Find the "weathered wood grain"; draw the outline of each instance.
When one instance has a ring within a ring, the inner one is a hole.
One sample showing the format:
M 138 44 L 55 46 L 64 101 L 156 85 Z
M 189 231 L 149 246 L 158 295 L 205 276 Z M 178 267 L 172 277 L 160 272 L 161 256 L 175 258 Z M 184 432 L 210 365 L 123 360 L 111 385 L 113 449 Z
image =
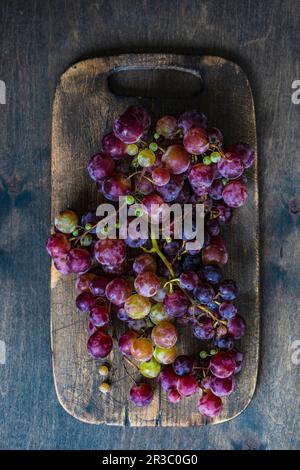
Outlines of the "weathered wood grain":
M 52 140 L 52 217 L 67 206 L 80 212 L 89 207 L 95 207 L 97 194 L 84 169 L 90 155 L 98 150 L 101 136 L 110 130 L 112 119 L 133 102 L 141 102 L 150 108 L 155 118 L 164 114 L 178 114 L 186 109 L 199 108 L 206 113 L 211 124 L 221 128 L 227 144 L 242 141 L 250 142 L 256 149 L 255 116 L 251 90 L 246 76 L 237 65 L 220 57 L 206 56 L 201 57 L 152 54 L 100 58 L 77 63 L 63 74 L 56 92 L 53 111 Z M 51 310 L 51 331 L 53 364 L 56 389 L 60 403 L 72 415 L 85 422 L 141 426 L 195 426 L 208 423 L 197 412 L 197 397 L 183 400 L 175 407 L 168 402 L 164 393 L 157 390 L 153 401 L 149 407 L 141 410 L 134 408 L 127 398 L 131 380 L 125 372 L 122 357 L 118 352 L 112 352 L 110 358 L 116 370 L 111 393 L 105 397 L 97 391 L 99 381 L 97 370 L 99 362 L 89 359 L 86 353 L 86 319 L 78 316 L 75 306 L 74 280 L 61 278 L 52 269 Z M 230 257 L 227 269 L 227 275 L 237 280 L 241 290 L 239 301 L 240 311 L 248 322 L 248 333 L 240 346 L 245 354 L 245 364 L 238 380 L 236 393 L 226 401 L 222 415 L 211 422 L 216 423 L 226 421 L 241 413 L 251 400 L 256 384 L 259 343 L 259 278 L 257 165 L 249 174 L 249 201 L 245 207 L 237 211 L 226 235 Z M 195 353 L 200 350 L 199 342 L 192 338 L 190 328 L 184 328 L 179 344 L 179 351 Z M 108 80 L 113 76 L 113 88 L 129 95 L 144 94 L 143 98 L 116 96 L 108 89 Z M 175 94 L 162 98 L 161 93 L 162 82 L 166 89 L 175 90 Z M 117 335 L 121 329 L 116 323 Z

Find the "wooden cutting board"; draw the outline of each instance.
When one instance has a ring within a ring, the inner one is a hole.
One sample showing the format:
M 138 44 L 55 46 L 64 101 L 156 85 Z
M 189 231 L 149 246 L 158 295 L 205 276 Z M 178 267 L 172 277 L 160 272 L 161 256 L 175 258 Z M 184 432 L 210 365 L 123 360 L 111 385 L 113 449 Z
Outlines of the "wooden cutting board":
M 97 198 L 96 188 L 89 178 L 85 169 L 90 156 L 99 150 L 101 138 L 105 133 L 111 130 L 113 119 L 131 104 L 143 104 L 151 110 L 154 119 L 165 114 L 177 115 L 185 110 L 197 108 L 207 115 L 211 126 L 219 127 L 225 135 L 225 145 L 241 141 L 249 142 L 256 148 L 255 114 L 251 89 L 246 76 L 239 66 L 221 57 L 154 54 L 134 54 L 109 57 L 102 57 L 76 63 L 64 73 L 57 88 L 53 108 L 52 137 L 52 219 L 61 209 L 72 208 L 80 212 L 96 208 Z M 141 426 L 194 426 L 227 421 L 241 413 L 250 402 L 255 389 L 258 367 L 260 310 L 259 305 L 259 217 L 257 175 L 257 162 L 248 173 L 249 197 L 246 206 L 235 211 L 233 219 L 224 232 L 229 250 L 229 260 L 226 270 L 227 276 L 235 279 L 241 288 L 238 302 L 240 313 L 247 319 L 248 333 L 239 346 L 245 355 L 244 367 L 238 376 L 236 392 L 227 399 L 221 416 L 209 421 L 204 419 L 197 411 L 197 397 L 183 399 L 178 406 L 167 402 L 165 393 L 157 388 L 152 404 L 144 409 L 137 409 L 127 400 L 131 381 L 126 373 L 120 353 L 113 351 L 109 358 L 113 365 L 111 392 L 105 396 L 98 391 L 99 377 L 97 371 L 100 361 L 89 358 L 86 351 L 86 316 L 76 312 L 74 278 L 61 278 L 53 268 L 51 274 L 51 345 L 55 385 L 58 398 L 65 410 L 78 419 L 87 423 Z M 201 347 L 188 328 L 182 328 L 179 353 L 199 352 Z M 118 335 L 125 327 L 116 325 Z

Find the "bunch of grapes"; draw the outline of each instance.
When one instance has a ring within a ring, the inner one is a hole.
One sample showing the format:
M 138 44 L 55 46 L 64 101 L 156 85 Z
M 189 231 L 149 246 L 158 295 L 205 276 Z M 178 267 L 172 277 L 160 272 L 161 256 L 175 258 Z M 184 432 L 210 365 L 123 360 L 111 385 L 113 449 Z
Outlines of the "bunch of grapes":
M 77 277 L 75 284 L 77 292 L 76 305 L 79 311 L 88 315 L 88 353 L 95 359 L 107 357 L 113 348 L 112 317 L 126 324 L 126 330 L 118 339 L 118 348 L 124 359 L 137 369 L 143 378 L 130 389 L 130 399 L 137 406 L 147 406 L 153 398 L 153 389 L 148 379 L 156 379 L 171 403 L 177 403 L 184 397 L 199 393 L 198 412 L 207 417 L 215 417 L 222 411 L 222 398 L 231 394 L 235 388 L 235 376 L 242 368 L 243 354 L 235 348 L 235 341 L 246 334 L 246 324 L 235 303 L 238 293 L 236 282 L 223 276 L 223 269 L 229 259 L 225 241 L 221 233 L 222 226 L 231 220 L 234 208 L 242 207 L 247 198 L 247 179 L 244 172 L 253 164 L 255 154 L 249 143 L 238 143 L 223 150 L 223 137 L 220 129 L 208 127 L 206 115 L 197 111 L 184 112 L 178 119 L 172 116 L 164 116 L 157 121 L 155 128 L 151 128 L 151 119 L 147 110 L 138 106 L 132 106 L 114 121 L 113 131 L 102 138 L 102 150 L 90 158 L 87 169 L 103 200 L 116 204 L 122 195 L 129 206 L 138 201 L 147 213 L 159 223 L 164 215 L 164 203 L 205 204 L 205 237 L 203 246 L 196 250 L 187 250 L 185 237 L 180 241 L 171 236 L 164 238 L 134 238 L 128 235 L 126 239 L 114 238 L 103 227 L 101 240 L 97 237 L 96 228 L 101 219 L 93 212 L 84 213 L 81 218 L 71 210 L 62 211 L 54 221 L 54 232 L 47 241 L 47 249 L 57 270 L 64 275 L 75 273 Z M 198 358 L 177 354 L 176 344 L 183 325 L 189 325 L 194 336 L 200 340 Z M 204 340 L 208 345 L 204 351 L 202 346 Z M 108 392 L 109 384 L 101 387 Z M 116 223 L 117 231 L 122 228 Z

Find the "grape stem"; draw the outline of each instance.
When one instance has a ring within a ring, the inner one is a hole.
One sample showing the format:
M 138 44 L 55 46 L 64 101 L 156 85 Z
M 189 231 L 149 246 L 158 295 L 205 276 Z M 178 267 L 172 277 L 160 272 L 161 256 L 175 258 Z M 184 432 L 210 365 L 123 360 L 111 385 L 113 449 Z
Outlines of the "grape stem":
M 155 252 L 161 259 L 164 263 L 165 265 L 168 269 L 173 279 L 175 276 L 175 274 L 171 264 L 167 259 L 165 255 L 163 254 L 159 248 L 155 235 L 153 228 L 151 226 L 151 233 L 152 249 L 150 250 L 146 250 L 149 252 Z

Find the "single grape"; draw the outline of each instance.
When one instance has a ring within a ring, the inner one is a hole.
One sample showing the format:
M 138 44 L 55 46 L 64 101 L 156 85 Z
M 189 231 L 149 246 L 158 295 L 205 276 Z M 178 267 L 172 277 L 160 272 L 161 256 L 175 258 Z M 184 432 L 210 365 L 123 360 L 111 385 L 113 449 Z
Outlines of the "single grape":
M 127 144 L 135 143 L 141 138 L 144 132 L 144 128 L 143 125 L 136 115 L 132 113 L 127 110 L 120 116 L 115 120 L 113 129 L 115 134 L 118 139 Z
M 79 220 L 77 214 L 73 211 L 69 210 L 65 210 L 65 211 L 60 212 L 58 216 L 56 217 L 55 218 L 54 224 L 57 230 L 60 232 L 67 234 L 71 234 L 76 228 L 78 224 Z
M 232 376 L 225 378 L 211 377 L 210 386 L 211 391 L 217 396 L 220 397 L 228 396 L 234 391 L 235 387 L 235 380 L 234 376 Z
M 90 318 L 88 318 L 87 329 L 87 331 L 89 335 L 90 336 L 97 331 L 98 331 L 98 327 L 97 327 L 91 322 Z
M 163 252 L 168 256 L 172 256 L 176 255 L 181 248 L 182 246 L 182 242 L 178 240 L 173 240 L 169 242 L 165 242 L 163 246 Z
M 223 406 L 222 401 L 220 397 L 218 397 L 211 392 L 205 394 L 201 397 L 199 401 L 198 406 L 199 411 L 203 416 L 211 418 L 218 416 L 222 410 Z
M 91 290 L 90 289 L 90 282 L 97 276 L 94 274 L 89 272 L 81 275 L 76 279 L 75 286 L 77 292 L 80 293 Z
M 121 306 L 120 305 L 124 304 L 125 300 L 131 295 L 132 291 L 132 289 L 129 281 L 125 279 L 119 278 L 115 279 L 114 279 L 107 284 L 105 293 L 108 300 L 115 305 Z
M 155 186 L 155 188 L 157 192 L 162 197 L 164 202 L 167 203 L 174 201 L 178 198 L 184 184 L 184 179 L 183 181 L 182 175 L 178 175 L 172 174 L 169 181 L 166 185 L 162 186 Z
M 194 164 L 189 174 L 188 178 L 191 185 L 194 190 L 200 188 L 200 189 L 204 188 L 205 189 L 210 187 L 213 181 L 214 177 L 213 171 L 211 166 L 205 165 L 203 163 Z
M 212 208 L 213 213 L 214 212 L 216 211 L 218 214 L 217 219 L 220 224 L 221 225 L 222 225 L 229 222 L 231 220 L 232 216 L 232 209 L 223 202 L 222 201 L 218 201 Z
M 176 375 L 171 365 L 168 365 L 163 368 L 158 377 L 158 381 L 162 389 L 165 390 L 176 389 L 177 387 L 179 377 Z
M 241 159 L 236 155 L 230 152 L 225 153 L 225 157 L 221 159 L 218 163 L 218 170 L 221 175 L 225 178 L 230 180 L 235 179 L 239 177 L 243 174 L 244 168 L 242 164 Z
M 160 323 L 161 321 L 169 319 L 169 317 L 164 308 L 162 303 L 155 303 L 151 308 L 150 313 L 149 315 L 152 322 L 156 325 Z
M 114 307 L 114 309 L 113 309 L 118 319 L 122 321 L 126 322 L 130 320 L 130 318 L 125 310 L 126 309 L 122 306 L 120 307 Z
M 194 336 L 198 339 L 207 341 L 213 338 L 215 334 L 215 332 L 212 319 L 207 317 L 200 317 L 196 324 L 193 326 L 193 330 Z
M 125 175 L 121 173 L 117 173 L 107 178 L 103 181 L 102 190 L 105 197 L 109 200 L 113 201 L 118 202 L 120 197 L 129 195 L 131 192 L 131 180 Z
M 104 239 L 97 241 L 94 247 L 94 254 L 95 258 L 100 264 L 104 265 L 113 266 L 121 264 L 125 261 L 126 255 L 126 246 L 123 240 L 117 239 Z
M 181 291 L 178 290 L 171 293 L 166 294 L 165 299 L 164 297 L 163 303 L 165 310 L 169 316 L 174 317 L 180 317 L 184 316 L 187 311 L 189 304 L 189 302 L 185 294 Z
M 215 292 L 213 287 L 208 283 L 204 283 L 202 282 L 197 285 L 193 292 L 194 296 L 200 303 L 205 305 L 212 301 L 212 300 L 215 296 Z
M 213 199 L 216 200 L 221 200 L 223 196 L 222 194 L 223 192 L 224 186 L 221 180 L 219 179 L 213 181 L 208 191 L 209 196 Z
M 96 305 L 91 308 L 90 313 L 90 319 L 93 324 L 98 327 L 102 327 L 108 325 L 110 318 L 109 312 L 107 306 L 107 305 L 97 303 Z
M 150 378 L 154 378 L 158 376 L 160 372 L 161 368 L 161 366 L 153 356 L 149 361 L 143 362 L 140 364 L 139 369 L 141 373 L 144 377 Z
M 99 221 L 100 221 L 100 217 L 97 216 L 95 212 L 90 211 L 85 213 L 84 213 L 81 218 L 81 226 L 84 227 L 91 227 L 93 228 L 89 228 L 89 232 L 93 234 L 96 234 L 96 226 Z
M 151 303 L 148 298 L 142 296 L 138 294 L 134 294 L 132 295 L 126 299 L 124 307 L 129 317 L 136 320 L 141 319 L 147 316 L 150 312 L 151 307 Z
M 119 348 L 120 352 L 124 355 L 129 356 L 131 355 L 131 350 L 134 340 L 138 338 L 138 334 L 136 331 L 132 330 L 126 330 L 120 337 L 118 343 Z
M 155 346 L 158 346 L 162 348 L 171 348 L 176 344 L 178 336 L 175 326 L 171 322 L 164 320 L 157 325 L 153 328 L 151 335 L 152 340 Z
M 228 332 L 232 335 L 234 339 L 239 339 L 245 335 L 246 333 L 246 323 L 243 317 L 238 314 L 237 313 L 234 317 L 229 319 L 227 324 Z
M 222 132 L 217 128 L 213 127 L 211 128 L 207 128 L 206 130 L 210 144 L 221 145 L 223 141 L 223 137 Z
M 195 271 L 200 267 L 201 263 L 201 257 L 198 255 L 186 255 L 183 260 L 182 265 L 183 271 Z
M 191 291 L 195 289 L 199 281 L 199 278 L 196 272 L 192 271 L 186 271 L 182 273 L 179 278 L 180 286 L 184 289 Z
M 172 116 L 167 115 L 162 117 L 157 121 L 156 126 L 156 132 L 164 137 L 164 138 L 169 139 L 173 139 L 175 136 L 177 129 L 177 122 L 176 118 Z
M 255 153 L 253 148 L 249 144 L 245 143 L 238 143 L 229 148 L 231 149 L 229 150 L 238 155 L 241 160 L 243 165 L 246 169 L 251 167 L 254 161 L 255 157 Z
M 183 140 L 183 144 L 186 150 L 191 154 L 199 155 L 204 153 L 209 147 L 209 139 L 207 134 L 205 130 L 201 128 L 197 127 L 191 127 L 185 134 Z
M 164 204 L 164 200 L 157 194 L 153 193 L 149 195 L 148 195 L 143 198 L 142 203 L 152 223 L 157 224 L 165 218 L 167 210 L 167 206 Z
M 90 282 L 89 284 L 89 288 L 91 292 L 93 295 L 98 297 L 101 296 L 105 296 L 105 292 L 107 284 L 109 283 L 109 279 L 107 277 L 101 276 L 95 276 Z
M 151 386 L 147 383 L 142 383 L 132 386 L 132 387 L 130 391 L 130 398 L 133 404 L 139 407 L 144 407 L 150 404 L 153 398 L 153 392 Z
M 179 355 L 176 359 L 173 365 L 174 372 L 179 376 L 180 376 L 191 373 L 193 369 L 193 361 L 189 356 L 183 355 Z
M 155 153 L 151 150 L 146 148 L 142 150 L 141 150 L 138 155 L 138 162 L 141 167 L 146 168 L 152 167 L 154 165 L 156 158 Z
M 130 113 L 130 114 L 134 115 L 141 124 L 143 128 L 144 132 L 146 132 L 149 130 L 151 123 L 151 118 L 150 114 L 147 109 L 141 106 L 130 106 L 126 111 L 126 113 Z
M 233 318 L 237 313 L 237 307 L 233 304 L 230 302 L 222 302 L 220 306 L 219 307 L 219 312 L 222 317 L 222 318 L 227 319 Z
M 103 265 L 101 266 L 104 273 L 109 274 L 107 275 L 112 276 L 114 277 L 123 275 L 127 270 L 126 263 L 124 262 L 118 265 Z
M 215 339 L 214 343 L 219 349 L 230 350 L 233 348 L 234 344 L 234 340 L 232 336 L 230 335 L 225 335 Z
M 166 279 L 162 278 L 160 278 L 161 282 L 161 285 L 159 290 L 158 291 L 152 298 L 153 301 L 161 303 L 164 299 L 168 289 L 167 287 L 164 287 L 164 285 L 166 281 Z
M 99 153 L 92 156 L 87 167 L 88 172 L 90 176 L 94 181 L 101 182 L 106 178 L 112 175 L 115 169 L 115 164 L 112 158 Z
M 172 389 L 168 391 L 167 395 L 169 402 L 174 404 L 178 403 L 181 399 L 182 397 L 179 392 L 175 389 Z
M 197 392 L 198 388 L 198 383 L 196 379 L 193 375 L 187 374 L 180 376 L 178 380 L 178 386 L 177 384 L 178 392 L 183 396 L 188 397 L 192 395 Z
M 220 283 L 219 288 L 219 293 L 223 300 L 228 301 L 232 301 L 236 299 L 238 292 L 238 288 L 234 280 L 229 279 L 225 279 Z
M 94 296 L 89 292 L 88 291 L 84 291 L 77 296 L 76 301 L 76 307 L 82 312 L 86 312 L 84 313 L 90 312 L 90 311 L 96 304 L 96 300 Z
M 67 255 L 60 257 L 54 257 L 53 260 L 54 265 L 57 271 L 58 271 L 62 274 L 70 274 L 71 272 L 71 270 L 68 264 L 67 259 Z
M 104 154 L 109 155 L 110 157 L 118 159 L 126 156 L 126 147 L 127 147 L 125 143 L 116 137 L 116 135 L 112 132 L 103 137 L 102 142 L 102 147 Z
M 226 185 L 222 193 L 224 201 L 229 207 L 231 207 L 235 208 L 240 207 L 244 205 L 247 199 L 247 190 L 246 186 L 238 181 L 232 181 Z
M 105 357 L 111 352 L 113 344 L 112 337 L 109 335 L 100 330 L 98 330 L 90 336 L 88 340 L 87 347 L 88 352 L 92 357 L 97 359 Z
M 224 352 L 223 351 L 219 352 L 215 355 L 211 357 L 209 366 L 210 370 L 214 376 L 221 378 L 226 378 L 230 376 L 234 372 L 236 365 L 235 361 L 232 357 L 228 352 Z
M 220 245 L 215 244 L 211 244 L 202 249 L 202 261 L 204 265 L 215 265 L 221 267 L 221 268 L 227 263 L 228 259 L 228 254 L 226 248 Z
M 176 346 L 175 345 L 171 348 L 163 348 L 156 346 L 154 350 L 153 355 L 157 362 L 161 364 L 171 364 L 175 361 L 177 352 Z
M 170 172 L 171 173 L 176 175 L 184 173 L 189 167 L 191 162 L 191 158 L 189 154 L 182 145 L 175 144 L 169 146 L 165 152 L 162 157 L 162 161 Z
M 201 271 L 201 276 L 208 282 L 213 285 L 217 285 L 218 284 L 222 281 L 223 277 L 223 275 L 221 270 L 218 266 L 208 265 L 202 267 L 200 273 Z
M 144 195 L 148 195 L 152 193 L 154 188 L 152 182 L 145 178 L 140 175 L 137 175 L 134 179 L 135 187 L 137 192 L 139 192 Z
M 47 239 L 46 247 L 48 254 L 52 257 L 59 257 L 63 256 L 69 252 L 71 248 L 71 245 L 67 237 L 62 233 L 56 233 L 52 235 Z
M 151 359 L 153 352 L 153 346 L 151 340 L 146 338 L 141 337 L 137 337 L 139 338 L 134 339 L 132 343 L 131 350 L 131 354 L 133 358 L 139 362 L 149 361 Z
M 159 186 L 165 186 L 170 180 L 170 173 L 168 169 L 160 166 L 153 169 L 151 175 L 153 181 L 155 185 Z
M 145 297 L 152 297 L 157 293 L 160 288 L 160 281 L 158 277 L 151 271 L 143 271 L 143 272 L 139 274 L 136 278 L 134 282 L 134 286 L 136 290 L 137 293 Z
M 69 268 L 72 273 L 83 273 L 89 269 L 91 265 L 91 257 L 90 253 L 86 250 L 81 248 L 75 248 L 70 250 L 67 256 L 67 263 Z
M 150 271 L 155 272 L 157 268 L 157 265 L 155 259 L 150 254 L 144 253 L 135 258 L 134 262 L 133 263 L 133 270 L 135 274 L 139 274 L 145 271 Z
M 129 328 L 139 333 L 144 333 L 149 326 L 149 324 L 146 320 L 145 318 L 136 320 L 129 318 L 128 322 L 127 323 Z
M 196 110 L 190 110 L 192 111 L 187 111 L 180 115 L 178 119 L 178 127 L 182 130 L 184 134 L 192 127 L 202 128 L 206 128 L 207 126 L 207 117 L 202 113 Z
M 241 371 L 243 360 L 243 354 L 239 351 L 235 349 L 233 349 L 227 352 L 232 357 L 235 362 L 236 366 L 234 371 L 234 375 L 235 374 Z

